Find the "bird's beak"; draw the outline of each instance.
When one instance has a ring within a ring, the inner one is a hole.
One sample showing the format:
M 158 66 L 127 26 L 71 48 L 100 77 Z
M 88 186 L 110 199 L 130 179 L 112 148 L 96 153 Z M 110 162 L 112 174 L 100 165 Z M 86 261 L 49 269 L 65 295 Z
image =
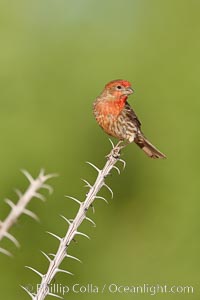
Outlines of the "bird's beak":
M 134 91 L 131 87 L 127 87 L 129 88 L 126 88 L 126 94 L 129 95 L 135 92 Z

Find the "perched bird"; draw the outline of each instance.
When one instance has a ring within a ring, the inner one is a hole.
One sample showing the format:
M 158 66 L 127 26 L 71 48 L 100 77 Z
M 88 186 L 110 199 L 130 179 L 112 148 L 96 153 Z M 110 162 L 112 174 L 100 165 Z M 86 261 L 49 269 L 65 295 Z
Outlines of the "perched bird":
M 108 83 L 105 87 L 100 96 L 98 96 L 93 104 L 93 111 L 96 119 L 98 123 L 105 132 L 110 135 L 126 143 L 130 143 L 134 141 L 149 157 L 154 158 L 165 158 L 166 156 L 153 146 L 143 134 L 141 130 L 141 124 L 138 118 L 133 110 L 127 101 L 129 95 L 130 95 L 134 92 L 131 87 L 131 83 L 125 80 L 115 80 Z

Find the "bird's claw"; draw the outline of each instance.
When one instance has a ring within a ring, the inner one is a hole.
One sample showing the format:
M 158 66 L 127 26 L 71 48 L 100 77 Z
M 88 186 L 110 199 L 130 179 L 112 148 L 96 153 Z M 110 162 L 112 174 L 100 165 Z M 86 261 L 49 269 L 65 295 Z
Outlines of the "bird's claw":
M 113 159 L 118 159 L 120 158 L 120 154 L 121 150 L 123 147 L 124 146 L 120 146 L 120 145 L 122 141 L 119 141 L 115 147 L 113 147 L 112 151 L 105 157 L 108 159 L 111 157 L 115 158 Z

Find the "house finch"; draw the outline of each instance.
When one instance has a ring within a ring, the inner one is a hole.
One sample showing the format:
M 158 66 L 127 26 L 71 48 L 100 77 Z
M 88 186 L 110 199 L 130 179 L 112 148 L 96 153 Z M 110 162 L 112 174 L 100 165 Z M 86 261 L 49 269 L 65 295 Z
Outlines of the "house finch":
M 129 81 L 123 80 L 115 80 L 108 83 L 99 97 L 97 97 L 93 105 L 93 111 L 96 119 L 98 123 L 105 132 L 110 135 L 117 138 L 121 141 L 125 141 L 127 143 L 135 142 L 149 157 L 154 158 L 165 158 L 166 156 L 153 146 L 147 139 L 143 134 L 141 130 L 141 124 L 135 113 L 127 101 L 128 96 L 134 92 Z

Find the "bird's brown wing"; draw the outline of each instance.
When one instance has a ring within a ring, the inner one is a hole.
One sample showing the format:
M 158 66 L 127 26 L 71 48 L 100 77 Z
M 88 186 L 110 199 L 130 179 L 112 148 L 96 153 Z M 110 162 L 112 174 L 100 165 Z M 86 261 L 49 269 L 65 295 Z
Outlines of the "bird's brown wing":
M 141 126 L 141 122 L 139 120 L 137 116 L 133 110 L 128 102 L 126 102 L 124 109 L 125 109 L 127 118 L 134 124 L 137 130 L 140 130 Z
M 138 118 L 135 113 L 132 109 L 130 105 L 127 102 L 125 105 L 125 109 L 128 119 L 133 123 L 136 130 L 135 131 L 135 136 L 134 141 L 149 157 L 154 158 L 166 158 L 166 156 L 161 152 L 153 145 L 148 141 L 148 140 L 143 134 L 140 128 L 141 128 L 141 124 Z

